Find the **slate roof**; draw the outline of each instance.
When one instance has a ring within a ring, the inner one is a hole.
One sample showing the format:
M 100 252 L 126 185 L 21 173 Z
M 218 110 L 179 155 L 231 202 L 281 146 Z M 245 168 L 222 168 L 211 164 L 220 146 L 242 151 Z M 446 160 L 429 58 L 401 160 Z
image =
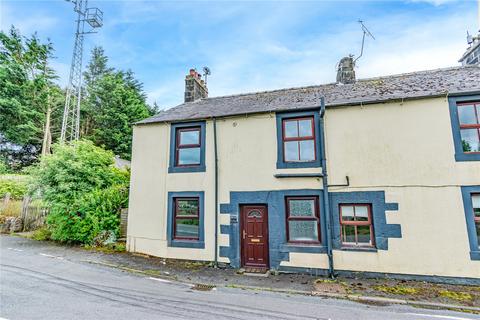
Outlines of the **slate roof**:
M 441 96 L 456 93 L 480 91 L 480 66 L 464 66 L 450 68 L 416 72 L 368 79 L 359 79 L 356 83 L 343 85 L 334 83 L 322 85 L 252 93 L 208 98 L 179 105 L 137 123 L 140 124 L 201 119 L 266 112 L 287 111 L 319 107 L 321 97 L 325 96 L 325 103 L 327 107 L 377 103 L 391 100 L 410 99 Z

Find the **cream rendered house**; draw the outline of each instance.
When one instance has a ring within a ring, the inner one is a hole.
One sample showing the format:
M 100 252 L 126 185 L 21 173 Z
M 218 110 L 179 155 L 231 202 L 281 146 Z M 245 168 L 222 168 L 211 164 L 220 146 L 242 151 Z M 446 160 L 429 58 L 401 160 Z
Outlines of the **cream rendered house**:
M 480 284 L 480 66 L 458 67 L 360 80 L 345 84 L 337 83 L 308 87 L 208 98 L 206 86 L 193 69 L 186 79 L 185 103 L 136 124 L 134 128 L 131 187 L 128 227 L 128 250 L 168 258 L 214 261 L 236 268 L 298 272 L 348 274 L 358 272 L 368 276 L 387 276 Z

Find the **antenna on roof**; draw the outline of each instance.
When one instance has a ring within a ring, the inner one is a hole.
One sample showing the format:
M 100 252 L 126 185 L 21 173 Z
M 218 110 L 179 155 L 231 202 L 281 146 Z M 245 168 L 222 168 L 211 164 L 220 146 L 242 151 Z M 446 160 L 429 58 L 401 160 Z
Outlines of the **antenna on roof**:
M 211 75 L 211 71 L 209 67 L 205 66 L 204 65 L 203 69 L 205 81 L 205 86 L 207 83 L 207 76 L 210 75 Z
M 359 56 L 354 60 L 354 63 L 358 60 L 363 56 L 364 46 L 366 36 L 368 36 L 375 40 L 375 38 L 373 35 L 364 24 L 363 21 L 364 20 L 358 20 L 358 21 L 361 26 L 363 32 L 362 41 L 361 51 Z
M 467 29 L 467 44 L 470 45 L 473 43 L 473 36 L 470 34 L 469 33 Z

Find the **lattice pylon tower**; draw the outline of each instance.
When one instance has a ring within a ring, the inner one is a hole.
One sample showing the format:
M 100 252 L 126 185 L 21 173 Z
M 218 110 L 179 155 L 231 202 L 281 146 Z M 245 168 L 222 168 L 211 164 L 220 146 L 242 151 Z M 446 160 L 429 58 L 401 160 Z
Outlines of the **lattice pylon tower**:
M 83 48 L 84 36 L 90 33 L 94 33 L 94 29 L 101 27 L 103 24 L 103 13 L 97 8 L 87 8 L 88 0 L 66 0 L 74 3 L 74 10 L 77 14 L 75 38 L 74 46 L 70 70 L 69 80 L 67 88 L 60 140 L 62 142 L 78 140 L 80 131 L 80 107 L 82 95 L 82 74 Z M 92 28 L 87 31 L 85 29 L 85 22 Z

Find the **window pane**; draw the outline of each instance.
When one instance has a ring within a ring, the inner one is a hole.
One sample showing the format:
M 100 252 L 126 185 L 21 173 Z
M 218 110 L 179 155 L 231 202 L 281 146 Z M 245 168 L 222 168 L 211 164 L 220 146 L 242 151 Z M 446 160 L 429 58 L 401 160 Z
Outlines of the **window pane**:
M 461 131 L 461 135 L 463 150 L 465 152 L 476 152 L 480 151 L 480 147 L 479 134 L 477 129 L 462 129 Z
M 313 200 L 290 200 L 288 201 L 289 207 L 289 215 L 293 217 L 294 216 L 309 216 L 314 217 L 315 215 L 315 201 Z
M 477 208 L 475 209 L 480 209 L 480 194 L 473 194 L 472 197 L 472 205 L 474 209 Z
M 356 205 L 355 210 L 356 221 L 368 221 L 368 207 L 366 206 L 357 206 Z
M 179 157 L 178 162 L 179 165 L 189 165 L 200 164 L 200 148 L 186 148 L 184 149 L 179 149 L 178 156 Z
M 342 242 L 345 243 L 351 243 L 355 244 L 356 243 L 355 238 L 355 226 L 344 225 L 343 227 L 342 225 Z
M 460 124 L 477 124 L 476 116 L 475 113 L 475 109 L 474 105 L 464 105 L 462 106 L 458 106 L 458 111 Z
M 288 221 L 289 229 L 289 241 L 318 241 L 318 234 L 317 221 L 312 220 L 310 221 Z
M 480 249 L 480 222 L 478 222 L 474 225 L 476 225 L 476 229 L 477 237 L 478 246 Z
M 370 236 L 370 226 L 357 226 L 357 235 L 358 243 L 361 244 L 369 244 L 371 239 Z
M 313 136 L 312 127 L 312 121 L 309 119 L 305 120 L 300 120 L 298 126 L 299 124 L 299 135 L 300 137 Z
M 198 215 L 198 208 L 199 204 L 198 200 L 188 199 L 190 200 L 182 200 L 178 199 L 177 202 L 177 209 L 176 214 L 177 216 L 188 215 Z
M 198 218 L 194 218 L 192 219 L 176 219 L 176 225 L 175 236 L 177 237 L 198 238 L 199 232 L 199 220 Z
M 296 120 L 289 120 L 291 121 L 286 121 L 284 122 L 285 128 L 284 136 L 288 138 L 294 137 L 298 137 L 298 121 Z
M 353 221 L 354 219 L 354 211 L 353 206 L 341 206 L 341 208 L 342 220 L 347 221 Z
M 183 145 L 196 144 L 200 144 L 200 132 L 196 130 L 194 131 L 180 131 L 180 144 Z
M 297 161 L 299 160 L 299 156 L 298 143 L 297 141 L 291 141 L 283 143 L 285 144 L 285 161 Z
M 314 140 L 307 140 L 303 141 L 300 141 L 300 160 L 303 161 L 311 161 L 315 160 L 315 155 Z

